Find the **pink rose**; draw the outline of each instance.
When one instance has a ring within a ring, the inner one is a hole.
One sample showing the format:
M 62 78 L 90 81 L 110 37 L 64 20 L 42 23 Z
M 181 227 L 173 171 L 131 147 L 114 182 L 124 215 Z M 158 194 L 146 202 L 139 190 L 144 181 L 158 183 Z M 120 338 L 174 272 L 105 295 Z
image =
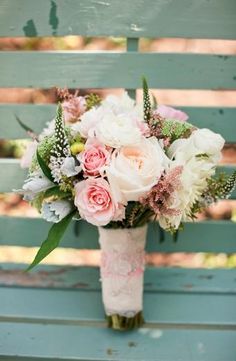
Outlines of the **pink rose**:
M 76 184 L 75 189 L 75 204 L 78 209 L 80 216 L 90 223 L 97 226 L 104 226 L 108 224 L 113 218 L 116 213 L 116 206 L 112 198 L 111 194 L 110 187 L 107 181 L 102 178 L 90 178 Z
M 177 120 L 182 122 L 187 121 L 189 117 L 188 116 L 187 114 L 181 111 L 171 107 L 164 105 L 160 105 L 156 110 L 156 112 L 162 116 L 164 118 Z
M 88 176 L 97 176 L 102 174 L 103 167 L 109 163 L 110 158 L 110 154 L 109 152 L 104 145 L 99 142 L 94 138 L 92 138 L 87 141 L 85 145 L 85 150 L 78 155 L 77 157 L 80 162 L 85 175 Z
M 73 97 L 70 99 L 63 102 L 62 105 L 65 122 L 75 121 L 80 118 L 81 115 L 85 112 L 86 108 L 86 101 L 84 97 L 78 96 L 80 97 Z

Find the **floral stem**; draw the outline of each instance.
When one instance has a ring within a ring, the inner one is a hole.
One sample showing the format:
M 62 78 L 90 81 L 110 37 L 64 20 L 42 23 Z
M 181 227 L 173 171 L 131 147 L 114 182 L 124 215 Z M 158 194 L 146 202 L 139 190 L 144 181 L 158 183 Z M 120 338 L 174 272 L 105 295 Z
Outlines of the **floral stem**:
M 121 331 L 130 330 L 141 327 L 144 323 L 144 319 L 143 316 L 142 311 L 140 311 L 133 317 L 129 317 L 121 316 L 117 314 L 111 315 L 112 316 L 107 316 L 108 326 L 110 328 Z

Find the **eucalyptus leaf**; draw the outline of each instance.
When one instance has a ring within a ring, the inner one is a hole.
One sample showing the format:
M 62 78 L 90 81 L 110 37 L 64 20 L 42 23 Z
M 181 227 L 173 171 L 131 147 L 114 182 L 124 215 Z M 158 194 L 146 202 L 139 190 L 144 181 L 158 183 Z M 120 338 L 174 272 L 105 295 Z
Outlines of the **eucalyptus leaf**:
M 54 183 L 54 179 L 53 179 L 50 168 L 48 166 L 44 160 L 40 155 L 38 149 L 37 152 L 37 160 L 41 169 L 46 177 L 51 181 Z
M 26 272 L 30 270 L 38 264 L 47 256 L 57 247 L 58 247 L 60 241 L 63 236 L 73 217 L 76 212 L 75 210 L 72 212 L 64 218 L 59 222 L 54 224 L 53 225 L 49 231 L 47 238 L 42 244 L 39 250 L 30 266 L 26 269 Z

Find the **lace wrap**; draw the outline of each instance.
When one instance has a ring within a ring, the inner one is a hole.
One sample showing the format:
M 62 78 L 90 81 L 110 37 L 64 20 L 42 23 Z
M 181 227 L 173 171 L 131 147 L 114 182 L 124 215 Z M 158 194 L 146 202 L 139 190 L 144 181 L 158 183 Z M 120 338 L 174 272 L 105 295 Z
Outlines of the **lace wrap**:
M 147 226 L 132 229 L 109 229 L 99 228 L 99 241 L 101 249 L 101 268 L 100 268 L 102 284 L 102 295 L 106 313 L 108 316 L 116 314 L 127 317 L 134 317 L 138 312 L 142 310 L 143 298 L 143 275 L 145 267 L 145 251 L 144 251 L 146 240 Z

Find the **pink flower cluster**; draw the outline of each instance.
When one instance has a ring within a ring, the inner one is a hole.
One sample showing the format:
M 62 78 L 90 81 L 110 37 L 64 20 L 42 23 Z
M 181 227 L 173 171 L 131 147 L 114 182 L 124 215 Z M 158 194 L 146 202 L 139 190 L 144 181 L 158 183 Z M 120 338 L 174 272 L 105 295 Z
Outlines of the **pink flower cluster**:
M 163 175 L 157 184 L 150 190 L 146 196 L 141 199 L 141 203 L 150 207 L 157 216 L 161 215 L 164 216 L 174 216 L 179 215 L 180 211 L 177 209 L 170 207 L 170 204 L 172 204 L 173 196 L 174 192 L 181 186 L 181 182 L 180 178 L 183 170 L 183 166 L 177 166 L 171 170 L 165 175 Z

